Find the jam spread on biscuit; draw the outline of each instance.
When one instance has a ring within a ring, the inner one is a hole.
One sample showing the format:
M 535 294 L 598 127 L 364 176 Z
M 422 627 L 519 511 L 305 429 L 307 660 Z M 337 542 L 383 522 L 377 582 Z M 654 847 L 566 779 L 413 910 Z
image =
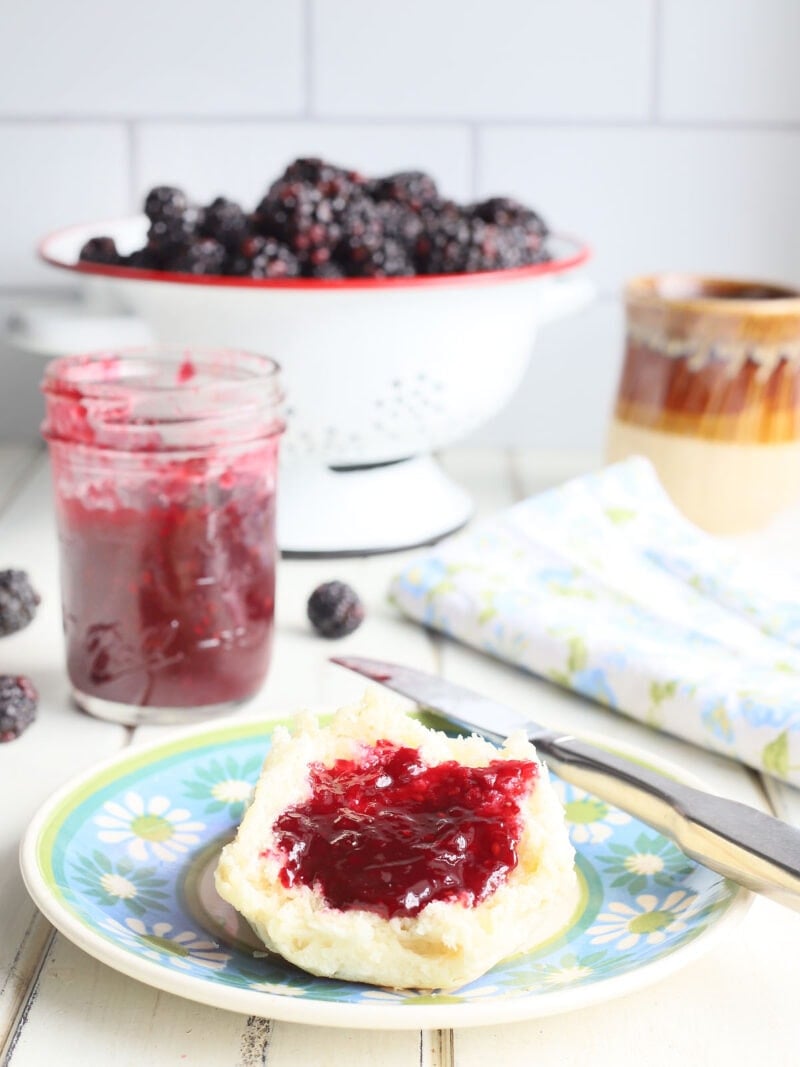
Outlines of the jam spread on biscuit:
M 485 767 L 467 767 L 452 760 L 428 767 L 417 750 L 381 739 L 357 760 L 339 759 L 329 767 L 314 762 L 309 769 L 311 793 L 307 799 L 286 809 L 273 824 L 274 835 L 284 859 L 280 877 L 284 886 L 305 885 L 316 888 L 330 906 L 340 910 L 365 909 L 387 918 L 415 916 L 432 901 L 458 902 L 471 907 L 487 898 L 502 884 L 518 862 L 517 848 L 522 830 L 521 803 L 534 785 L 539 766 L 533 761 L 496 759 Z

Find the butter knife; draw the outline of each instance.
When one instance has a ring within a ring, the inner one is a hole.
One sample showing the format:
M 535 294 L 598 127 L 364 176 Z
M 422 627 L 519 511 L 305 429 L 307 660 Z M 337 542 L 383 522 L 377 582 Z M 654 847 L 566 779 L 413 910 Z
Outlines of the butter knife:
M 436 712 L 453 725 L 476 732 L 493 741 L 501 741 L 511 732 L 522 729 L 557 776 L 611 803 L 661 831 L 696 861 L 744 886 L 800 911 L 800 830 L 751 807 L 681 783 L 636 762 L 572 736 L 539 726 L 505 705 L 433 675 L 415 669 L 378 660 L 349 656 L 332 658 L 332 662 L 360 674 L 399 693 Z

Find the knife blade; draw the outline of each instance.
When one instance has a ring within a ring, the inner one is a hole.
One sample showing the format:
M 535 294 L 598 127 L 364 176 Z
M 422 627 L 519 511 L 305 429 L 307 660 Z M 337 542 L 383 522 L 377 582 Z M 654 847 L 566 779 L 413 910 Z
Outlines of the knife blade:
M 333 662 L 414 700 L 417 704 L 433 710 L 453 725 L 478 733 L 492 741 L 501 741 L 511 732 L 522 729 L 555 774 L 566 781 L 600 797 L 655 828 L 675 842 L 690 857 L 713 870 L 788 907 L 800 911 L 800 830 L 741 802 L 729 800 L 682 783 L 637 762 L 567 734 L 540 726 L 507 706 L 434 675 L 393 663 L 360 657 L 331 657 Z

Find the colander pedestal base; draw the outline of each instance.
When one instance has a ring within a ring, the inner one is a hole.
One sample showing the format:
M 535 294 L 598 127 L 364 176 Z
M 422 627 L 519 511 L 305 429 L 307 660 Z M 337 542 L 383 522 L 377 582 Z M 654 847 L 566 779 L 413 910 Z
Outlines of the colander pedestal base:
M 308 463 L 288 462 L 281 471 L 278 513 L 278 543 L 285 556 L 333 556 L 377 554 L 427 544 L 457 530 L 467 522 L 473 511 L 472 501 L 466 492 L 449 478 L 431 456 L 420 456 L 401 461 L 363 468 L 335 469 Z

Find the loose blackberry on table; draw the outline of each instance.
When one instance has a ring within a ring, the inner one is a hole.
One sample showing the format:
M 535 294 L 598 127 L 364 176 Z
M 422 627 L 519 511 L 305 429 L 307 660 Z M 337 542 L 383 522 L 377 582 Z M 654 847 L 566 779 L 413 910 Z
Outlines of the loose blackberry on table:
M 35 719 L 38 703 L 38 693 L 30 680 L 23 676 L 0 675 L 0 743 L 11 741 L 20 736 Z
M 364 607 L 356 592 L 349 585 L 337 580 L 319 585 L 312 593 L 307 604 L 307 614 L 313 628 L 321 636 L 332 639 L 340 638 L 355 631 L 364 619 Z
M 145 247 L 121 255 L 111 237 L 99 235 L 86 242 L 79 256 L 83 262 L 194 274 L 271 279 L 302 277 L 321 279 L 397 277 L 410 275 L 455 274 L 512 269 L 548 260 L 546 224 L 535 211 L 510 197 L 495 197 L 467 206 L 442 198 L 434 178 L 421 171 L 405 171 L 372 178 L 316 157 L 302 157 L 289 164 L 263 195 L 252 213 L 235 201 L 220 195 L 205 206 L 193 203 L 182 189 L 169 185 L 156 186 L 148 193 L 143 207 L 150 224 Z
M 40 596 L 33 588 L 26 572 L 21 569 L 11 569 L 0 570 L 0 638 L 23 629 L 33 620 L 40 601 Z

